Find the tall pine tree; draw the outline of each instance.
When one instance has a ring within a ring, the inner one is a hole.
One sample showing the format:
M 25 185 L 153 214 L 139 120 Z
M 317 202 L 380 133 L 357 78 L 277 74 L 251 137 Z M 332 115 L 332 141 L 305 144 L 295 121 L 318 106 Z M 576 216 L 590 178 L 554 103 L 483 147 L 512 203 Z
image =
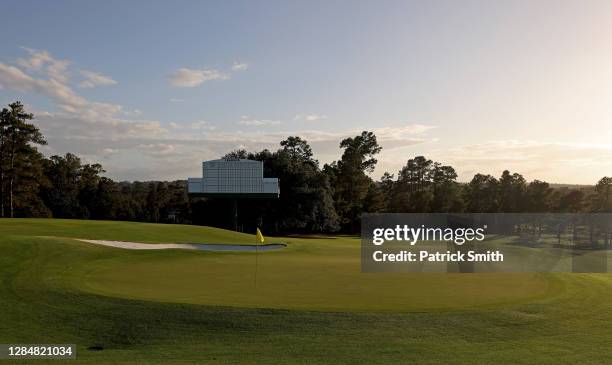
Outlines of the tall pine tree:
M 28 122 L 34 118 L 32 114 L 26 112 L 22 103 L 16 102 L 10 104 L 0 112 L 0 217 L 14 217 L 17 203 L 21 203 L 26 211 L 42 204 L 37 195 L 42 170 L 41 166 L 43 158 L 36 148 L 36 145 L 45 145 L 46 142 L 37 127 Z M 18 197 L 16 193 L 20 193 Z

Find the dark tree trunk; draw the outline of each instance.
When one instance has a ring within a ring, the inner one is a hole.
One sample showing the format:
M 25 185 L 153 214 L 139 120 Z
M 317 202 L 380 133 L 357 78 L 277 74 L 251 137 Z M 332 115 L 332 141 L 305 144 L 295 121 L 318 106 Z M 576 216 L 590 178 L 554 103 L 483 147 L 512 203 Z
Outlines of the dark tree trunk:
M 14 218 L 14 209 L 13 196 L 14 190 L 13 192 L 14 174 L 15 176 L 14 169 L 14 158 L 15 154 L 14 147 L 14 141 L 13 143 L 13 148 L 11 152 L 10 167 L 11 174 L 9 178 L 9 202 L 10 218 Z
M 5 141 L 4 134 L 4 130 L 2 130 L 0 137 L 0 218 L 4 218 L 5 214 L 5 204 L 4 183 L 4 145 Z
M 9 198 L 10 214 L 10 218 L 14 218 L 13 196 L 13 178 L 11 175 L 9 186 Z
M 4 203 L 4 172 L 2 167 L 0 166 L 0 218 L 4 218 L 5 214 Z M 2 156 L 0 156 L 0 165 L 2 164 Z
M 10 218 L 14 218 L 14 191 L 13 186 L 14 188 L 15 168 L 14 170 L 15 154 L 16 154 L 15 147 L 17 135 L 17 132 L 14 128 L 11 134 L 12 138 L 11 143 L 10 160 L 9 191 L 9 206 Z

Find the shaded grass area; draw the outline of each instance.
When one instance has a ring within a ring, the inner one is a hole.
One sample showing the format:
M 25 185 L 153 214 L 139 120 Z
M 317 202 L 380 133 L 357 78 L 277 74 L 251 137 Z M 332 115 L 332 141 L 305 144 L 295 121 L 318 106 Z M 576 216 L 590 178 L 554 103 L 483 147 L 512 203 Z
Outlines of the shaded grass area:
M 152 243 L 235 243 L 254 244 L 254 236 L 216 228 L 189 225 L 159 224 L 132 222 L 105 221 L 58 219 L 6 219 L 0 219 L 0 227 L 3 235 L 48 236 L 108 240 L 145 242 Z
M 89 265 L 117 260 L 129 266 L 140 260 L 162 260 L 159 256 L 74 243 L 69 240 L 25 236 L 31 230 L 25 228 L 0 237 L 0 343 L 78 343 L 78 364 L 377 364 L 422 363 L 471 364 L 475 363 L 554 364 L 564 363 L 603 364 L 612 362 L 612 280 L 610 275 L 578 274 L 544 275 L 559 287 L 553 296 L 526 299 L 510 304 L 475 309 L 397 313 L 358 312 L 319 312 L 295 310 L 220 307 L 147 301 L 104 296 L 83 292 L 78 285 L 84 283 L 81 276 Z M 296 240 L 294 253 L 303 253 L 302 261 L 316 256 L 317 248 L 301 247 Z M 200 258 L 216 259 L 230 255 L 213 253 L 197 253 Z M 362 302 L 369 295 L 367 290 L 351 300 Z M 459 275 L 453 285 L 458 286 L 471 275 Z M 34 236 L 52 236 L 38 227 Z M 86 351 L 89 346 L 103 347 L 102 351 Z M 129 239 L 142 240 L 133 231 Z M 170 252 L 181 259 L 185 253 Z M 4 222 L 0 220 L 0 231 L 4 233 Z M 111 239 L 108 235 L 90 238 Z M 31 360 L 37 365 L 48 362 Z M 412 294 L 419 298 L 425 292 Z M 23 360 L 14 363 L 25 364 L 29 361 Z

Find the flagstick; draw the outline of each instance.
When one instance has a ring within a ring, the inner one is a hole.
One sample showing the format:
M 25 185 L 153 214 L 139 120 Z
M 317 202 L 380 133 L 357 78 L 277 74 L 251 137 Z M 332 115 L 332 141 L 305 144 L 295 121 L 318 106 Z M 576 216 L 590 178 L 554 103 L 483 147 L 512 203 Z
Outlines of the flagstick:
M 255 274 L 255 289 L 257 286 L 257 280 L 258 262 L 258 242 L 259 240 L 256 233 L 255 237 L 256 241 L 256 257 Z

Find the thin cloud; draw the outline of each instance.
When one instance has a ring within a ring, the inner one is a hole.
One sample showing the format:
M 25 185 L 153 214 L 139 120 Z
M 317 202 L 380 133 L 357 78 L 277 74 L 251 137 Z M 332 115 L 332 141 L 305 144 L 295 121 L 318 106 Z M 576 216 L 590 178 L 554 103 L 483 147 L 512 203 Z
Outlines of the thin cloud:
M 244 71 L 248 70 L 249 66 L 249 64 L 245 63 L 234 62 L 231 69 L 233 70 L 231 71 Z
M 110 119 L 122 111 L 122 106 L 108 103 L 92 102 L 78 94 L 70 87 L 67 66 L 71 63 L 66 60 L 58 60 L 51 56 L 49 52 L 24 48 L 30 55 L 30 59 L 17 59 L 16 66 L 0 63 L 0 84 L 3 88 L 23 92 L 33 92 L 47 97 L 54 101 L 60 110 L 69 114 L 78 114 L 82 117 L 90 120 L 95 119 Z M 32 75 L 25 72 L 30 71 Z
M 20 47 L 29 54 L 30 58 L 20 58 L 16 60 L 17 65 L 29 71 L 45 72 L 49 78 L 61 83 L 67 83 L 69 79 L 69 74 L 67 71 L 68 66 L 70 65 L 70 61 L 66 60 L 57 59 L 51 56 L 51 55 L 48 51 L 32 49 L 27 47 Z
M 294 117 L 294 121 L 299 121 L 314 122 L 326 119 L 329 117 L 327 115 L 311 114 L 299 114 Z
M 282 122 L 278 120 L 259 119 L 251 118 L 247 116 L 242 116 L 240 121 L 237 122 L 237 124 L 247 126 L 265 126 L 278 125 L 282 124 Z
M 139 116 L 143 114 L 143 112 L 139 109 L 134 109 L 130 111 L 125 111 L 122 113 L 126 116 Z
M 115 149 L 109 148 L 103 148 L 100 152 L 102 156 L 107 156 L 109 155 L 118 153 L 119 151 Z
M 213 80 L 224 80 L 229 78 L 229 76 L 219 70 L 213 69 L 198 69 L 180 68 L 171 74 L 169 78 L 170 84 L 175 87 L 195 87 L 200 85 L 205 82 Z
M 158 157 L 159 156 L 168 156 L 177 154 L 177 149 L 175 145 L 164 143 L 155 143 L 153 144 L 141 144 L 137 147 L 141 152 L 146 153 L 152 156 Z
M 42 79 L 44 78 L 35 78 L 26 74 L 21 70 L 16 67 L 0 63 L 0 83 L 4 88 L 24 92 L 34 92 L 46 96 L 55 101 L 60 109 L 68 113 L 81 113 L 91 118 L 105 118 L 110 117 L 121 111 L 122 107 L 118 105 L 106 103 L 91 102 L 76 93 L 66 84 L 61 82 L 54 78 Z
M 217 128 L 213 126 L 207 121 L 202 120 L 200 121 L 192 122 L 190 126 L 191 129 L 194 130 L 214 130 Z
M 98 86 L 103 86 L 116 85 L 118 82 L 110 77 L 102 74 L 91 71 L 85 70 L 80 70 L 80 73 L 85 79 L 79 83 L 79 86 L 83 88 L 92 88 Z

